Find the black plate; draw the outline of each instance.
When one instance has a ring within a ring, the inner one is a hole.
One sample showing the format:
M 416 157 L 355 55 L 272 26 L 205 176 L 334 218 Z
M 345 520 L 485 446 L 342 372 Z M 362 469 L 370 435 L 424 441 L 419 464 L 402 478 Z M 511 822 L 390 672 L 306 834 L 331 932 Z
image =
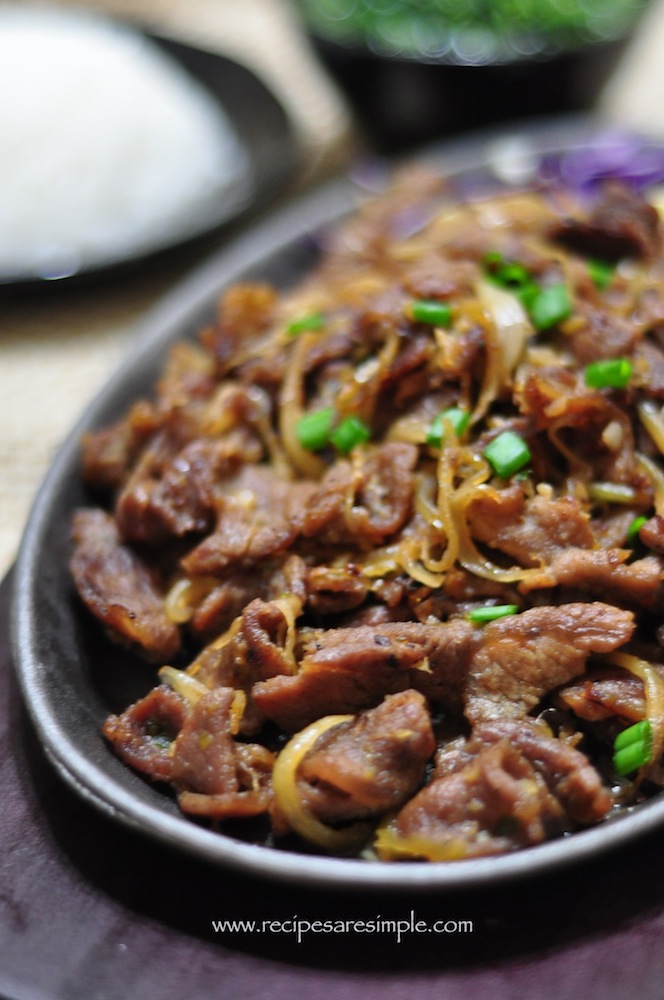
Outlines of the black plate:
M 240 154 L 246 162 L 245 169 L 231 182 L 221 195 L 213 198 L 205 215 L 181 223 L 168 234 L 161 234 L 150 243 L 145 243 L 133 253 L 83 260 L 74 268 L 65 265 L 59 275 L 56 270 L 48 277 L 35 273 L 6 276 L 0 275 L 0 286 L 3 290 L 32 292 L 37 288 L 70 285 L 75 282 L 109 276 L 114 277 L 127 270 L 157 262 L 163 258 L 217 236 L 262 207 L 283 190 L 294 175 L 299 163 L 298 143 L 291 121 L 278 99 L 250 69 L 226 56 L 153 33 L 146 33 L 146 37 L 186 70 L 217 102 L 236 134 Z
M 12 627 L 15 660 L 22 691 L 43 746 L 62 775 L 87 799 L 113 817 L 152 837 L 216 864 L 294 884 L 351 889 L 421 892 L 486 887 L 575 864 L 664 826 L 664 795 L 591 830 L 507 856 L 449 863 L 387 864 L 295 854 L 247 844 L 199 827 L 182 816 L 171 798 L 130 771 L 108 750 L 98 730 L 108 711 L 117 711 L 154 685 L 154 672 L 111 646 L 77 600 L 67 569 L 69 546 L 66 527 L 74 507 L 86 502 L 79 467 L 79 439 L 83 431 L 105 425 L 120 415 L 131 401 L 151 390 L 168 344 L 193 334 L 212 316 L 220 290 L 237 280 L 260 279 L 286 286 L 300 278 L 312 264 L 325 228 L 342 218 L 366 193 L 366 188 L 346 178 L 308 196 L 236 240 L 166 298 L 148 319 L 135 351 L 85 413 L 61 449 L 39 493 L 26 530 L 17 565 Z M 521 177 L 540 162 L 553 163 L 561 151 L 567 168 L 575 167 L 574 151 L 593 140 L 593 127 L 586 122 L 565 122 L 518 134 L 483 136 L 429 154 L 462 191 L 503 184 L 506 176 Z M 363 175 L 375 181 L 385 173 L 380 163 Z M 662 155 L 662 147 L 650 147 L 649 164 Z

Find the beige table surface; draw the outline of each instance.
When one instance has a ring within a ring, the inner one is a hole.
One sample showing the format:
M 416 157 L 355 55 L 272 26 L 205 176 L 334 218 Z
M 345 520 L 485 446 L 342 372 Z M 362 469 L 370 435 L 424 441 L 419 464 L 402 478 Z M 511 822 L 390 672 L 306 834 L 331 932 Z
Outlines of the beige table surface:
M 58 446 L 78 415 L 127 352 L 143 317 L 162 294 L 197 263 L 196 254 L 170 265 L 158 275 L 135 275 L 106 286 L 81 288 L 75 291 L 0 302 L 0 577 L 10 567 L 36 490 Z M 304 164 L 293 189 L 310 185 L 343 168 L 355 149 L 352 120 L 344 101 L 320 67 L 297 27 L 287 0 L 133 0 L 88 0 L 87 6 L 133 18 L 185 40 L 211 47 L 249 65 L 272 87 L 287 108 L 298 130 Z M 612 119 L 664 134 L 664 0 L 656 0 L 598 104 L 598 112 Z

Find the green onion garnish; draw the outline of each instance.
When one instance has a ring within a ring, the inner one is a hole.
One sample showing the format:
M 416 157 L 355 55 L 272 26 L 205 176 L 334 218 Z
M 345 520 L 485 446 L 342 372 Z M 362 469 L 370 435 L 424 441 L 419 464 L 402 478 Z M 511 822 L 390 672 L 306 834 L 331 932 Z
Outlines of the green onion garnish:
M 594 362 L 587 365 L 584 372 L 585 384 L 590 387 L 598 389 L 605 388 L 616 388 L 621 389 L 627 386 L 633 374 L 633 367 L 628 358 L 615 358 Z
M 435 300 L 428 300 L 424 299 L 414 301 L 411 305 L 410 310 L 412 318 L 417 322 L 425 323 L 430 325 L 446 327 L 450 325 L 452 317 L 452 310 L 448 303 Z
M 517 604 L 506 604 L 504 605 L 487 606 L 474 609 L 468 612 L 467 619 L 475 623 L 485 623 L 516 614 L 519 609 Z
M 649 720 L 644 719 L 621 732 L 614 741 L 613 765 L 617 774 L 623 776 L 630 774 L 649 762 L 652 756 L 652 727 Z
M 506 430 L 501 433 L 487 445 L 483 452 L 484 457 L 489 461 L 495 472 L 501 479 L 507 479 L 524 467 L 531 459 L 531 452 L 526 443 L 519 435 L 512 431 Z
M 539 330 L 545 330 L 557 324 L 570 316 L 572 311 L 572 304 L 567 287 L 561 284 L 541 288 L 528 307 L 533 325 Z
M 532 278 L 527 270 L 523 265 L 516 263 L 503 263 L 494 273 L 495 280 L 505 287 L 520 288 L 532 282 Z
M 299 443 L 305 450 L 316 451 L 322 449 L 329 443 L 336 412 L 331 406 L 305 414 L 296 422 L 295 431 Z
M 330 435 L 330 440 L 335 447 L 341 454 L 345 455 L 351 452 L 354 447 L 371 439 L 371 431 L 367 424 L 356 416 L 352 415 L 343 419 L 332 431 Z
M 645 515 L 641 515 L 634 518 L 630 524 L 627 531 L 627 543 L 634 546 L 639 540 L 639 533 L 642 526 L 649 520 Z
M 286 333 L 290 336 L 294 337 L 304 332 L 320 330 L 324 327 L 325 323 L 324 316 L 320 313 L 316 312 L 302 316 L 292 321 L 286 328 Z
M 504 287 L 518 288 L 533 281 L 532 277 L 524 266 L 516 262 L 506 261 L 498 251 L 490 251 L 484 255 L 484 268 L 488 276 L 498 284 Z
M 506 262 L 498 252 L 490 252 L 485 255 L 484 262 L 485 269 L 490 280 L 499 286 L 514 293 L 520 300 L 527 312 L 540 292 L 539 288 L 528 271 L 523 265 L 513 262 Z
M 522 264 L 506 262 L 498 252 L 490 252 L 485 255 L 484 260 L 485 271 L 490 279 L 501 287 L 511 291 L 517 296 L 528 313 L 536 329 L 545 330 L 555 325 L 570 316 L 572 311 L 572 302 L 567 288 L 563 283 L 541 288 L 526 268 Z
M 615 265 L 609 262 L 595 259 L 587 260 L 587 267 L 589 275 L 598 290 L 603 290 L 607 288 L 611 282 L 615 271 Z
M 468 427 L 470 420 L 470 414 L 465 410 L 455 407 L 443 410 L 433 420 L 428 430 L 426 439 L 428 444 L 435 447 L 441 446 L 445 436 L 445 427 L 447 423 L 451 426 L 456 437 L 460 438 Z

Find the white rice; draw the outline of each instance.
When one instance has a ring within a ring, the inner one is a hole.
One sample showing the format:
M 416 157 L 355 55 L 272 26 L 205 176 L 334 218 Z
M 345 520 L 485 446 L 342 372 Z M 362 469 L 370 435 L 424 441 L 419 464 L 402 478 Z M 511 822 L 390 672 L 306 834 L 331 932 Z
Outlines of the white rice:
M 98 16 L 22 4 L 0 4 L 0 276 L 59 275 L 148 251 L 181 232 L 203 227 L 214 203 L 246 178 L 247 162 L 230 123 L 213 97 L 175 62 L 137 32 Z

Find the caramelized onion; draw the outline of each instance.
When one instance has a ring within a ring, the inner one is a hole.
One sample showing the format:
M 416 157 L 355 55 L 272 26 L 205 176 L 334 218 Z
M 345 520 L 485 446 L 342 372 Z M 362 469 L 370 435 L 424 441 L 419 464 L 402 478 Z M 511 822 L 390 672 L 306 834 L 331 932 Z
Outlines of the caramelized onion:
M 314 746 L 322 734 L 335 727 L 354 718 L 352 715 L 334 715 L 321 718 L 293 736 L 277 756 L 272 774 L 275 809 L 285 818 L 291 828 L 303 838 L 316 846 L 335 853 L 344 853 L 355 850 L 367 839 L 371 826 L 365 823 L 357 823 L 344 828 L 336 829 L 319 821 L 303 803 L 298 784 L 298 769 L 304 757 Z

